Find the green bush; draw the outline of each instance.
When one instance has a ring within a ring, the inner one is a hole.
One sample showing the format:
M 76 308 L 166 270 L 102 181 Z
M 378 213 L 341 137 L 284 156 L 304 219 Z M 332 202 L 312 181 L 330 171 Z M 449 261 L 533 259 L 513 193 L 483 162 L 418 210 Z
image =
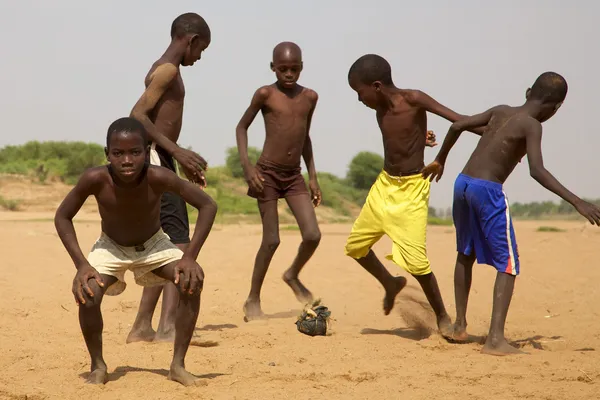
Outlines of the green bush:
M 239 154 L 237 147 L 231 147 L 227 149 L 226 164 L 230 171 L 232 176 L 236 178 L 243 178 L 244 174 L 240 159 Z M 256 164 L 256 163 L 260 156 L 261 150 L 254 147 L 248 146 L 248 158 L 252 164 Z
M 350 163 L 347 175 L 347 179 L 354 188 L 368 190 L 376 180 L 384 165 L 384 159 L 379 154 L 363 151 L 365 152 L 360 152 L 354 157 Z

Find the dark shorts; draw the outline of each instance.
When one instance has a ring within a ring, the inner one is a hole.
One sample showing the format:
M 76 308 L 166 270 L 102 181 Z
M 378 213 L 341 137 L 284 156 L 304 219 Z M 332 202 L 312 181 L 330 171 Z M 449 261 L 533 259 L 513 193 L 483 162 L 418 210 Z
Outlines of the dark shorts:
M 160 220 L 162 229 L 169 237 L 172 243 L 177 244 L 186 244 L 190 242 L 189 233 L 190 233 L 188 216 L 186 202 L 179 196 L 170 192 L 166 192 L 162 194 L 161 205 Z M 157 156 L 160 162 L 160 166 L 164 167 L 176 173 L 175 160 L 162 148 L 157 146 L 152 150 L 153 156 Z
M 470 255 L 475 251 L 478 263 L 491 265 L 501 272 L 513 275 L 519 275 L 520 269 L 518 250 L 514 229 L 510 213 L 508 200 L 500 183 L 470 177 L 460 173 L 455 182 L 453 205 L 453 218 L 456 229 L 457 251 L 466 255 Z
M 264 179 L 263 186 L 263 193 L 256 192 L 249 187 L 247 195 L 262 201 L 269 201 L 299 195 L 309 195 L 304 178 L 301 173 L 301 166 L 293 167 L 280 165 L 263 159 L 259 159 L 256 165 L 257 171 L 261 174 Z

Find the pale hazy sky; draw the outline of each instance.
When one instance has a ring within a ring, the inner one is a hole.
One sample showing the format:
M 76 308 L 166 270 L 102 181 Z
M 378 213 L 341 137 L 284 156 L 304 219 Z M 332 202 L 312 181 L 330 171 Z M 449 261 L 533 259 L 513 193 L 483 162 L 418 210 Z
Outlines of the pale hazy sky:
M 275 80 L 269 66 L 272 49 L 280 41 L 295 41 L 303 48 L 305 69 L 299 83 L 316 90 L 321 96 L 312 124 L 312 137 L 317 169 L 343 176 L 352 157 L 362 149 L 382 153 L 381 139 L 373 111 L 364 107 L 347 84 L 348 67 L 364 53 L 377 53 L 391 61 L 393 77 L 399 87 L 420 89 L 459 113 L 474 114 L 497 104 L 521 105 L 526 90 L 540 73 L 550 70 L 560 73 L 568 80 L 569 91 L 565 104 L 554 118 L 544 124 L 543 149 L 547 168 L 579 196 L 600 197 L 597 156 L 600 140 L 594 118 L 598 105 L 600 58 L 598 53 L 600 2 L 592 0 L 567 1 L 549 0 L 480 0 L 407 2 L 395 0 L 211 1 L 106 0 L 99 2 L 67 0 L 4 0 L 0 2 L 0 39 L 4 62 L 1 75 L 2 91 L 0 114 L 4 125 L 0 146 L 23 143 L 30 140 L 79 140 L 103 143 L 109 123 L 128 114 L 144 88 L 143 79 L 149 67 L 168 45 L 170 24 L 177 15 L 194 10 L 205 18 L 212 29 L 212 43 L 199 63 L 182 71 L 187 91 L 181 145 L 193 147 L 213 165 L 223 164 L 226 147 L 235 145 L 235 127 L 256 88 Z M 432 188 L 431 206 L 442 207 L 450 206 L 453 182 L 476 144 L 476 137 L 466 132 L 451 153 L 443 180 Z M 526 159 L 505 184 L 510 201 L 558 200 L 529 177 Z M 259 114 L 250 130 L 250 144 L 260 148 L 264 139 L 264 125 Z M 442 141 L 450 123 L 436 116 L 429 116 L 429 125 Z M 426 150 L 426 163 L 432 160 L 440 147 Z

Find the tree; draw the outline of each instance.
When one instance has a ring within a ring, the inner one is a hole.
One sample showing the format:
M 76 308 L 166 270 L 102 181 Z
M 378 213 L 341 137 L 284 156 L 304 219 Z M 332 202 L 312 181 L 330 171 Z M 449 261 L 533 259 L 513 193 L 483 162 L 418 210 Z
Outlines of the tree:
M 243 178 L 244 174 L 239 155 L 237 147 L 231 147 L 227 149 L 226 164 L 228 168 L 231 172 L 232 176 L 236 178 Z M 261 150 L 257 148 L 249 146 L 248 149 L 248 157 L 251 163 L 255 165 L 261 154 Z
M 350 163 L 347 178 L 352 186 L 358 189 L 369 189 L 376 180 L 384 165 L 384 159 L 378 154 L 365 151 L 364 152 L 360 152 L 354 157 Z

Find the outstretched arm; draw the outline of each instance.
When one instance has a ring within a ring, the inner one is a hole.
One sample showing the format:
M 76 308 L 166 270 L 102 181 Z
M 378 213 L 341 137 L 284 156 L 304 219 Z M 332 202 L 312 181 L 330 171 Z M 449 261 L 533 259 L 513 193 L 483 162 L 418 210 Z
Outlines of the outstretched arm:
M 438 102 L 427 94 L 416 89 L 408 98 L 413 105 L 420 107 L 453 123 L 468 117 L 460 114 L 459 114 Z M 483 127 L 479 128 L 470 128 L 465 130 L 467 130 L 478 135 L 482 135 L 484 131 Z
M 73 189 L 69 192 L 56 211 L 54 221 L 57 233 L 78 271 L 83 266 L 87 266 L 88 262 L 80 248 L 72 220 L 81 208 L 89 196 L 93 195 L 97 180 L 98 171 L 94 169 L 90 169 L 83 174 Z
M 526 147 L 531 177 L 547 189 L 560 197 L 575 207 L 579 213 L 585 217 L 593 224 L 600 225 L 600 208 L 582 200 L 566 188 L 545 168 L 541 150 L 542 128 L 541 124 L 535 120 L 528 128 L 526 135 Z
M 164 149 L 179 162 L 182 167 L 187 178 L 194 182 L 205 184 L 203 173 L 207 166 L 207 162 L 200 156 L 194 152 L 180 147 L 160 132 L 152 121 L 150 116 L 160 99 L 165 93 L 178 75 L 179 71 L 175 65 L 166 62 L 155 69 L 150 83 L 131 111 L 130 116 L 140 121 L 144 126 L 151 140 Z
M 153 168 L 153 172 L 156 173 L 157 178 L 164 191 L 171 192 L 180 196 L 189 204 L 198 209 L 198 215 L 193 236 L 183 258 L 189 259 L 195 261 L 209 234 L 215 219 L 217 211 L 217 206 L 214 200 L 207 194 L 197 186 L 179 178 L 175 173 L 165 168 Z
M 434 161 L 422 169 L 422 174 L 424 178 L 429 178 L 431 182 L 435 178 L 436 182 L 440 180 L 443 173 L 445 162 L 450 151 L 463 131 L 475 129 L 486 126 L 490 120 L 496 107 L 495 107 L 480 114 L 464 118 L 452 124 L 450 127 L 439 152 Z

